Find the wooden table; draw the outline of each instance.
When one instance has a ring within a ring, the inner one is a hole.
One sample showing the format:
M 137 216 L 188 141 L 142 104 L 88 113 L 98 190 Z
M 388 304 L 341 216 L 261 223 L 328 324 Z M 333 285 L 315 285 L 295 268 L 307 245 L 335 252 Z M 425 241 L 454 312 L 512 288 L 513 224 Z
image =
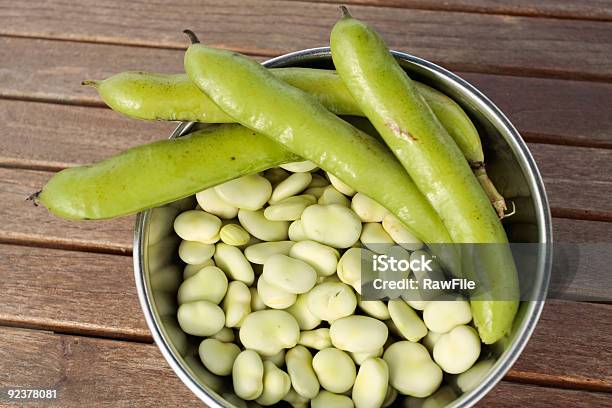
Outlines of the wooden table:
M 167 137 L 174 124 L 140 122 L 126 119 L 104 107 L 94 91 L 79 85 L 82 79 L 101 78 L 130 68 L 172 73 L 182 71 L 182 56 L 187 43 L 181 29 L 193 28 L 206 43 L 243 52 L 261 59 L 300 49 L 325 45 L 338 12 L 335 0 L 303 2 L 283 1 L 209 1 L 183 0 L 167 2 L 105 0 L 0 2 L 0 387 L 59 388 L 59 398 L 51 406 L 197 406 L 201 404 L 174 375 L 153 343 L 137 300 L 131 261 L 133 217 L 105 222 L 66 222 L 51 216 L 23 200 L 59 169 L 98 160 L 133 145 Z M 612 242 L 612 2 L 608 0 L 510 1 L 464 0 L 441 2 L 434 0 L 348 0 L 353 14 L 370 22 L 381 31 L 391 47 L 432 60 L 456 72 L 481 89 L 508 114 L 527 141 L 543 175 L 551 202 L 556 241 L 572 242 Z M 532 340 L 505 379 L 482 401 L 481 406 L 612 406 L 612 304 L 548 301 Z

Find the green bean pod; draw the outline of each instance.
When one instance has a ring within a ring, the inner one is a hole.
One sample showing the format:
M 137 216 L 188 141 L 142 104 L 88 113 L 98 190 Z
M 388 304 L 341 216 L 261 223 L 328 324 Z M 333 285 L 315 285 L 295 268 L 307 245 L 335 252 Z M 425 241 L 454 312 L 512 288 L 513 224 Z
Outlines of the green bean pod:
M 330 40 L 333 61 L 338 72 L 358 104 L 440 216 L 455 243 L 508 243 L 506 234 L 486 195 L 472 172 L 461 151 L 422 97 L 415 85 L 393 57 L 384 42 L 373 29 L 353 18 L 346 12 L 333 28 Z M 518 278 L 511 252 L 507 245 L 497 245 L 478 261 L 484 265 L 487 275 L 483 278 L 490 291 L 471 302 L 473 316 L 481 338 L 487 344 L 496 342 L 510 331 L 518 306 L 518 301 L 504 299 L 518 299 Z
M 107 219 L 131 214 L 183 198 L 208 188 L 243 175 L 254 173 L 288 162 L 301 159 L 267 137 L 265 137 L 238 124 L 213 126 L 177 139 L 165 140 L 135 147 L 95 164 L 65 169 L 54 175 L 34 199 L 56 215 L 68 219 Z
M 130 117 L 148 120 L 171 120 L 206 123 L 235 123 L 234 119 L 223 111 L 194 85 L 185 74 L 168 75 L 138 71 L 129 71 L 114 75 L 102 81 L 84 81 L 84 84 L 95 87 L 106 104 L 114 110 Z M 301 68 L 278 68 L 270 70 L 274 75 L 291 85 L 313 96 L 329 110 L 338 115 L 346 115 L 363 116 L 362 111 L 336 72 L 332 70 Z M 464 152 L 466 159 L 472 163 L 480 163 L 484 161 L 480 139 L 474 126 L 462 108 L 448 96 L 422 83 L 417 83 L 419 90 L 432 109 Z
M 103 80 L 88 80 L 83 82 L 84 85 L 93 86 L 98 92 L 104 102 L 115 111 L 132 118 L 148 120 L 164 120 L 209 123 L 236 123 L 233 119 L 220 109 L 193 84 L 185 74 L 177 74 L 169 75 L 138 71 L 127 71 L 112 76 Z
M 166 75 L 139 71 L 129 71 L 114 75 L 102 81 L 84 81 L 84 84 L 95 87 L 106 104 L 116 111 L 133 118 L 149 120 L 174 120 L 207 123 L 232 123 L 236 121 L 225 113 L 193 84 L 185 74 Z M 442 93 L 424 84 L 414 81 L 419 91 L 447 131 L 459 146 L 501 217 L 506 209 L 505 201 L 488 177 L 484 168 L 484 156 L 478 132 L 467 115 L 457 103 Z M 270 70 L 274 75 L 291 85 L 312 95 L 329 110 L 339 115 L 363 116 L 362 111 L 336 72 L 332 70 L 301 68 L 278 68 Z
M 344 121 L 329 111 L 313 97 L 277 78 L 257 62 L 234 52 L 206 47 L 200 44 L 193 44 L 187 50 L 184 63 L 186 72 L 191 80 L 220 107 L 242 124 L 267 136 L 296 154 L 312 161 L 350 186 L 375 200 L 397 216 L 414 235 L 428 243 L 451 243 L 448 232 L 433 209 L 395 158 L 380 142 Z M 455 269 L 454 263 L 459 259 L 445 253 L 445 261 Z

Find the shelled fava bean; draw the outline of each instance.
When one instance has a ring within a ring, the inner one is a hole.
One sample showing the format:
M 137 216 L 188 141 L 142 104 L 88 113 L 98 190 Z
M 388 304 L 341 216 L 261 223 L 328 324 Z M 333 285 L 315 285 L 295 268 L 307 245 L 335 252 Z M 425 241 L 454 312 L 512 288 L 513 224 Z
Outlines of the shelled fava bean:
M 472 318 L 468 301 L 365 301 L 361 299 L 361 250 L 419 252 L 423 245 L 394 217 L 372 199 L 353 190 L 336 177 L 324 173 L 308 162 L 299 162 L 233 180 L 197 194 L 198 208 L 178 214 L 173 225 L 176 232 L 183 240 L 177 253 L 186 264 L 177 297 L 179 326 L 189 335 L 204 337 L 198 350 L 201 362 L 210 373 L 219 376 L 232 376 L 235 395 L 268 406 L 283 400 L 296 407 L 386 407 L 403 394 L 405 406 L 442 406 L 461 392 L 472 389 L 494 360 L 478 361 L 481 349 L 478 334 L 470 325 Z M 442 385 L 444 371 L 455 376 L 452 384 Z

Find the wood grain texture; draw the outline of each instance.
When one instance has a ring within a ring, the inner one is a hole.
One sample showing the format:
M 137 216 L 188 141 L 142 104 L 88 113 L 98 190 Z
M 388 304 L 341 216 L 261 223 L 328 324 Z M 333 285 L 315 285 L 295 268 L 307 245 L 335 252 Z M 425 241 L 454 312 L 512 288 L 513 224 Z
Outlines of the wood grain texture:
M 4 198 L 0 202 L 0 214 L 4 221 L 0 227 L 0 242 L 65 249 L 71 249 L 129 255 L 132 249 L 132 242 L 134 219 L 130 217 L 108 221 L 85 221 L 77 222 L 63 220 L 52 215 L 41 207 L 35 207 L 24 198 L 42 186 L 52 173 L 17 169 L 0 169 L 0 192 Z M 612 223 L 554 218 L 554 238 L 556 242 L 612 242 Z M 586 269 L 581 273 L 569 292 L 577 296 L 605 297 L 605 292 L 592 280 L 583 278 L 599 272 Z M 561 187 L 557 187 L 561 191 L 565 190 Z M 589 191 L 584 187 L 582 191 Z M 566 195 L 569 199 L 572 195 Z
M 145 323 L 138 301 L 134 282 L 132 261 L 131 257 L 0 244 L 0 323 L 5 324 L 39 328 L 58 331 L 150 341 L 150 335 Z
M 0 34 L 23 37 L 51 38 L 75 41 L 97 42 L 183 49 L 187 42 L 180 30 L 188 27 L 196 31 L 207 44 L 259 55 L 277 55 L 288 51 L 326 45 L 331 27 L 339 17 L 336 4 L 278 1 L 235 0 L 213 1 L 182 0 L 173 3 L 172 13 L 155 3 L 142 0 L 126 3 L 118 0 L 86 1 L 75 3 L 40 0 L 16 3 L 6 0 L 0 3 Z M 612 27 L 604 22 L 537 18 L 391 8 L 354 6 L 350 9 L 355 17 L 365 19 L 381 32 L 391 48 L 410 52 L 453 68 L 479 72 L 505 73 L 607 80 L 612 78 L 612 62 L 608 57 L 612 49 L 609 39 L 612 34 Z
M 612 148 L 612 116 L 606 112 L 605 106 L 612 106 L 612 84 L 579 81 L 518 77 L 464 73 L 458 74 L 474 85 L 498 106 L 528 141 L 572 145 Z
M 585 148 L 540 144 L 529 144 L 529 148 L 534 157 L 542 175 L 554 216 L 608 221 L 612 221 L 612 203 L 609 198 L 612 193 L 612 150 L 606 149 Z
M 612 339 L 612 327 L 609 322 L 612 305 L 548 300 L 534 333 L 527 346 L 509 373 L 508 378 L 523 381 L 533 382 L 539 378 L 541 384 L 545 384 L 564 387 L 597 390 L 612 390 L 612 350 L 607 345 L 600 349 L 597 345 L 609 344 Z
M 38 331 L 0 327 L 0 340 L 3 345 L 0 349 L 0 387 L 51 388 L 58 388 L 58 400 L 45 401 L 45 407 L 167 407 L 201 407 L 202 403 L 188 390 L 174 374 L 162 357 L 155 345 L 56 334 Z M 36 404 L 24 404 L 24 406 L 33 406 Z M 18 404 L 7 406 L 21 406 Z
M 590 221 L 560 218 L 553 218 L 553 238 L 554 242 L 576 243 L 601 243 L 603 242 L 612 243 L 612 223 L 606 222 Z
M 309 0 L 315 2 L 367 5 L 376 6 L 433 10 L 442 10 L 477 13 L 517 15 L 577 19 L 584 19 L 608 21 L 612 20 L 612 4 L 607 0 L 587 0 L 577 1 L 569 0 L 541 1 L 519 0 L 463 0 L 447 1 L 425 0 L 349 0 L 345 1 L 335 0 Z
M 154 345 L 54 334 L 46 332 L 0 327 L 0 340 L 4 346 L 0 349 L 0 386 L 16 386 L 32 388 L 57 388 L 59 399 L 44 405 L 53 407 L 112 406 L 119 407 L 202 406 L 201 402 L 182 384 L 167 365 Z M 581 407 L 608 406 L 612 399 L 610 394 L 558 389 L 546 387 L 519 384 L 502 381 L 477 406 L 516 407 L 518 403 L 530 406 L 558 406 L 562 400 L 564 406 Z
M 51 175 L 51 173 L 18 169 L 0 169 L 0 192 L 3 198 L 0 202 L 0 218 L 4 219 L 0 227 L 0 241 L 50 247 L 114 253 L 130 255 L 132 248 L 134 217 L 125 217 L 120 219 L 103 221 L 67 221 L 54 216 L 41 207 L 35 207 L 24 198 L 41 188 Z M 612 223 L 561 218 L 553 218 L 554 240 L 558 242 L 612 242 Z
M 612 203 L 609 199 L 612 188 L 612 149 L 603 149 L 542 144 L 529 144 L 530 149 L 542 174 L 554 215 L 565 218 L 577 218 L 604 221 L 612 221 Z M 60 157 L 51 160 L 50 155 L 61 153 L 57 147 L 46 150 L 47 145 L 54 142 L 42 140 L 31 147 L 47 157 L 45 163 L 51 161 L 58 162 Z M 100 160 L 112 151 L 107 147 L 100 148 L 92 144 L 86 160 Z M 84 133 L 79 142 L 83 146 L 87 146 L 87 137 L 99 137 L 94 133 Z M 19 158 L 14 156 L 20 153 L 13 149 L 13 156 L 3 159 L 4 162 L 16 162 Z M 44 183 L 34 186 L 34 191 L 40 189 Z
M 53 173 L 16 169 L 0 168 L 0 217 L 2 221 L 0 225 L 0 241 L 9 242 L 17 242 L 54 247 L 123 254 L 131 254 L 134 223 L 134 217 L 125 217 L 118 219 L 106 221 L 84 221 L 78 222 L 65 220 L 54 216 L 42 207 L 35 207 L 31 201 L 26 201 L 27 197 L 41 188 Z
M 100 79 L 125 70 L 145 70 L 172 73 L 182 71 L 182 51 L 173 50 L 0 37 L 0 58 L 3 62 L 3 68 L 0 72 L 0 96 L 7 98 L 45 101 L 66 104 L 105 106 L 94 90 L 79 84 L 84 79 Z M 562 144 L 612 147 L 612 118 L 603 107 L 612 105 L 612 84 L 591 82 L 481 74 L 458 72 L 467 80 L 477 87 L 504 111 L 527 140 Z M 112 115 L 106 116 L 111 123 L 104 123 L 104 114 L 76 109 L 56 108 L 52 105 L 28 104 L 0 100 L 0 133 L 15 132 L 21 134 L 32 131 L 54 132 L 54 127 L 77 133 L 95 129 L 96 125 L 108 132 L 116 132 L 115 125 L 138 132 L 149 131 L 145 124 L 129 126 L 131 121 L 121 121 Z M 34 47 L 41 52 L 25 53 L 19 51 L 27 47 Z M 86 127 L 77 123 L 81 115 Z M 14 140 L 10 138 L 1 142 L 5 144 Z M 151 131 L 161 127 L 150 125 Z M 54 123 L 59 126 L 47 126 Z
M 183 72 L 183 52 L 176 50 L 164 50 L 142 47 L 117 46 L 97 44 L 78 43 L 33 39 L 0 37 L 0 60 L 4 61 L 0 71 L 1 97 L 14 98 L 99 106 L 105 106 L 93 88 L 81 85 L 82 80 L 93 79 L 101 79 L 116 73 L 128 70 L 147 70 L 168 73 Z M 36 52 L 23 52 L 24 48 Z
M 505 382 L 501 382 L 477 404 L 478 407 L 513 408 L 522 406 L 529 407 L 541 407 L 554 408 L 559 407 L 586 408 L 610 406 L 612 403 L 612 394 L 568 390 Z
M 132 147 L 168 137 L 177 124 L 173 122 L 152 122 L 130 119 L 108 109 L 8 100 L 0 100 L 0 165 L 4 166 L 55 171 L 68 167 L 87 164 L 100 160 Z
M 58 387 L 60 399 L 48 406 L 74 407 L 87 406 L 203 406 L 176 377 L 154 345 L 141 343 L 151 341 L 136 295 L 130 257 L 90 252 L 130 253 L 133 218 L 101 223 L 68 223 L 22 201 L 52 174 L 46 171 L 93 161 L 133 145 L 168 136 L 173 125 L 131 121 L 103 108 L 94 92 L 79 85 L 82 79 L 104 77 L 123 70 L 144 69 L 170 73 L 182 70 L 182 49 L 187 45 L 180 31 L 187 26 L 196 30 L 208 43 L 249 53 L 272 56 L 291 50 L 324 44 L 337 14 L 336 5 L 281 1 L 213 1 L 178 0 L 170 10 L 157 2 L 108 0 L 75 2 L 37 0 L 18 3 L 0 0 L 0 36 L 0 80 L 0 110 L 0 167 L 0 185 L 0 326 L 0 337 L 0 386 Z M 610 3 L 602 0 L 545 2 L 464 0 L 434 3 L 430 0 L 349 0 L 368 5 L 351 7 L 352 12 L 380 29 L 393 48 L 406 50 L 463 71 L 462 75 L 489 95 L 508 114 L 528 141 L 597 147 L 601 149 L 533 144 L 529 146 L 541 167 L 555 216 L 555 240 L 573 242 L 612 242 L 612 225 L 612 219 L 612 177 L 612 149 L 612 120 L 604 108 L 612 103 L 610 83 L 507 76 L 522 75 L 605 81 L 612 79 L 611 26 L 602 22 L 506 16 L 510 15 L 545 16 L 570 19 L 611 20 Z M 609 319 L 612 305 L 549 300 L 530 343 L 504 381 L 494 388 L 478 406 L 612 406 L 612 353 L 608 351 L 612 335 Z M 57 331 L 57 334 L 22 327 Z M 114 338 L 82 337 L 74 334 Z M 419 10 L 431 8 L 450 12 Z

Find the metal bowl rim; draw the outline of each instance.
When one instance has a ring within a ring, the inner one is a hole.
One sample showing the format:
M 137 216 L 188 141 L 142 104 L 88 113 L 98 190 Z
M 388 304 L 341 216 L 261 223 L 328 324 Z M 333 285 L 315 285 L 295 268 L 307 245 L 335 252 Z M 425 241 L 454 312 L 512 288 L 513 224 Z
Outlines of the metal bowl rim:
M 462 78 L 440 66 L 424 59 L 405 53 L 391 50 L 391 52 L 399 61 L 406 61 L 425 69 L 440 79 L 444 79 L 454 86 L 459 87 L 487 116 L 495 125 L 512 149 L 515 157 L 518 161 L 528 182 L 536 210 L 536 217 L 539 228 L 539 242 L 545 244 L 552 243 L 552 223 L 548 200 L 542 178 L 534 160 L 521 136 L 509 120 L 496 105 L 476 88 Z M 212 407 L 224 408 L 224 404 L 198 383 L 192 370 L 176 357 L 176 353 L 162 332 L 159 323 L 153 313 L 153 298 L 146 281 L 143 255 L 145 240 L 143 239 L 150 212 L 148 210 L 138 214 L 135 225 L 133 258 L 135 279 L 138 296 L 147 324 L 157 345 L 165 359 L 182 382 L 200 399 L 206 404 Z M 485 380 L 474 389 L 464 394 L 453 402 L 449 407 L 469 407 L 474 405 L 490 391 L 504 376 L 522 352 L 533 332 L 543 309 L 544 301 L 529 301 L 525 317 L 515 335 L 515 339 L 508 349 L 504 351 Z M 262 65 L 269 67 L 281 66 L 331 57 L 330 47 L 318 47 L 285 54 L 265 61 Z M 546 294 L 550 277 L 552 253 L 548 249 L 539 260 L 538 270 L 542 275 L 541 288 Z M 193 121 L 179 124 L 170 137 L 177 137 L 188 133 L 194 125 Z

